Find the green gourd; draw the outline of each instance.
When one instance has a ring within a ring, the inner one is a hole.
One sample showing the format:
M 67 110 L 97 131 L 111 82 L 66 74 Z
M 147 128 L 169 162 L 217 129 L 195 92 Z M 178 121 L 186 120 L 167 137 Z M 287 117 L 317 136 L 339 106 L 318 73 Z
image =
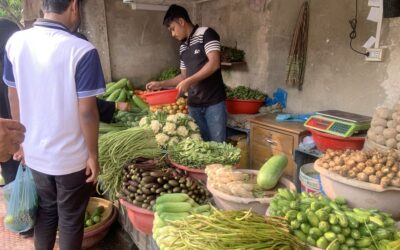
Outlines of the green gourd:
M 284 155 L 275 155 L 270 158 L 261 168 L 258 173 L 257 178 L 257 184 L 262 188 L 266 190 L 270 190 L 276 186 L 284 171 L 287 165 L 288 161 L 287 157 Z

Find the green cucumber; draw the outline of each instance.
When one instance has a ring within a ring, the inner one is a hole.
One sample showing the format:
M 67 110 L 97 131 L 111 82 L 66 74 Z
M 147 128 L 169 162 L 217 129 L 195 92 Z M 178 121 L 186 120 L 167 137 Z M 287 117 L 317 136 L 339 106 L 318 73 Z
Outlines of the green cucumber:
M 269 190 L 275 187 L 280 179 L 288 163 L 288 158 L 284 155 L 275 155 L 270 158 L 261 168 L 258 173 L 257 178 L 257 184 L 262 188 L 266 190 Z

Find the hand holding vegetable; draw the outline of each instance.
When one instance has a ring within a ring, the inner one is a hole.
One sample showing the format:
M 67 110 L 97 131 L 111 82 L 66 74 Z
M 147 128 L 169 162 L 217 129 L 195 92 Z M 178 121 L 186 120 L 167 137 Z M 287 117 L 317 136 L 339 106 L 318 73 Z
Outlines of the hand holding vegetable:
M 185 79 L 178 84 L 176 88 L 177 89 L 179 90 L 179 94 L 182 94 L 188 92 L 189 89 L 192 84 L 189 79 L 190 78 L 187 78 Z
M 159 81 L 153 81 L 146 84 L 146 90 L 154 91 L 157 90 L 161 89 L 162 85 L 161 87 L 161 82 Z
M 131 111 L 132 107 L 133 106 L 129 103 L 125 102 L 117 102 L 116 105 L 116 109 L 120 110 L 121 111 Z

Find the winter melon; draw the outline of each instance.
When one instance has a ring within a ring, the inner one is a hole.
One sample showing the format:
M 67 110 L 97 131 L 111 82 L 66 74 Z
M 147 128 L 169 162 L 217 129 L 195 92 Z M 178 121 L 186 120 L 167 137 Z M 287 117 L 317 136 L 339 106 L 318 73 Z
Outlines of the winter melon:
M 266 163 L 262 166 L 258 173 L 257 178 L 257 184 L 262 188 L 268 190 L 274 188 L 278 182 L 284 171 L 287 165 L 288 161 L 287 157 L 284 155 L 276 155 L 268 159 Z

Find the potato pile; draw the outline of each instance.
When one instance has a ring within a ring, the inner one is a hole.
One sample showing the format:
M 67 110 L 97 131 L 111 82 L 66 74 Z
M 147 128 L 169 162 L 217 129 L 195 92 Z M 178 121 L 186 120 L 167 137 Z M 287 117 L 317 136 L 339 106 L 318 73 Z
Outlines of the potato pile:
M 389 148 L 394 149 L 400 150 L 400 102 L 391 109 L 384 107 L 377 108 L 372 118 L 370 130 L 369 128 L 367 135 L 368 139 L 376 143 Z
M 373 151 L 369 152 L 348 150 L 344 151 L 337 151 L 328 149 L 322 157 L 316 161 L 317 165 L 348 178 L 380 185 L 383 187 L 391 186 L 400 187 L 399 155 L 393 150 L 384 152 Z
M 168 113 L 169 114 L 175 114 L 179 113 L 188 114 L 188 110 L 186 105 L 186 101 L 185 98 L 181 97 L 177 99 L 177 100 L 175 103 L 159 105 L 154 105 L 150 106 L 150 110 L 151 112 L 164 111 Z

